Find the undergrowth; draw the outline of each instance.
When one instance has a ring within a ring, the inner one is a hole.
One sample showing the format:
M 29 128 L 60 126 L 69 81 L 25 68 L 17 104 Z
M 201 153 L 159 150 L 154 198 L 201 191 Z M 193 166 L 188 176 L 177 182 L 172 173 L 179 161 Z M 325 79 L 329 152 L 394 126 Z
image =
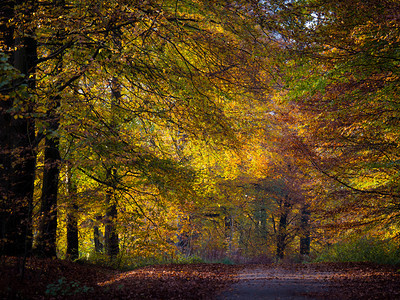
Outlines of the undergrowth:
M 77 262 L 82 263 L 87 263 L 126 271 L 136 269 L 142 267 L 155 265 L 176 264 L 187 264 L 210 263 L 219 263 L 227 265 L 233 265 L 236 263 L 228 257 L 223 258 L 216 260 L 210 260 L 204 259 L 196 255 L 187 256 L 185 255 L 177 255 L 173 257 L 138 257 L 118 256 L 112 259 L 104 254 L 100 253 L 93 253 L 87 257 L 80 258 Z
M 357 237 L 346 241 L 342 241 L 332 245 L 323 250 L 315 260 L 315 262 L 372 262 L 382 264 L 400 264 L 400 252 L 399 245 L 392 240 L 381 240 L 375 237 Z

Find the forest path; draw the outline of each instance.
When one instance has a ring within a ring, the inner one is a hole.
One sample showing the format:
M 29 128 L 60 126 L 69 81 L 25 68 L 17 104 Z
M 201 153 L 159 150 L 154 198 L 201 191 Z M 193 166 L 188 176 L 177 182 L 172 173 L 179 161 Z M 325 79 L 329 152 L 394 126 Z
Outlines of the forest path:
M 297 300 L 304 299 L 329 299 L 329 281 L 335 276 L 335 272 L 331 271 L 321 271 L 307 265 L 255 265 L 244 268 L 237 276 L 238 282 L 232 285 L 216 298 L 222 300 L 237 299 L 235 300 L 246 299 L 256 300 L 259 299 L 293 299 Z

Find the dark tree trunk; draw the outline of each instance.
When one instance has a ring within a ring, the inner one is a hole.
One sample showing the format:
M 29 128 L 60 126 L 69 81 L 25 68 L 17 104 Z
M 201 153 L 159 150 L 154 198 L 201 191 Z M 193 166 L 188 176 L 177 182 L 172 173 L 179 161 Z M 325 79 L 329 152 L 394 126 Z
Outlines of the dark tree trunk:
M 60 165 L 59 140 L 57 136 L 50 137 L 49 134 L 57 131 L 59 126 L 59 116 L 55 114 L 55 109 L 50 109 L 49 125 L 47 129 L 48 136 L 46 136 L 45 143 L 44 164 L 43 181 L 41 203 L 40 211 L 41 213 L 41 217 L 37 249 L 38 254 L 45 257 L 56 257 L 57 216 L 57 207 L 58 189 Z M 60 100 L 58 96 L 55 100 L 56 101 L 55 105 L 59 106 Z
M 260 207 L 258 211 L 257 212 L 257 232 L 262 239 L 266 239 L 267 237 L 267 211 L 265 207 L 265 203 L 264 202 L 260 204 Z
M 103 251 L 103 243 L 101 241 L 101 237 L 102 239 L 101 233 L 99 229 L 99 226 L 95 225 L 93 229 L 94 229 L 94 240 L 95 252 L 98 253 L 102 253 Z
M 28 23 L 32 16 L 35 8 L 35 1 L 2 1 L 0 15 L 1 21 L 1 38 L 6 52 L 10 49 L 16 49 L 8 52 L 10 56 L 9 63 L 15 67 L 24 77 L 17 80 L 13 80 L 1 90 L 1 96 L 8 96 L 8 99 L 0 99 L 0 123 L 1 127 L 0 142 L 0 162 L 3 166 L 0 170 L 0 240 L 1 245 L 0 250 L 2 254 L 11 255 L 25 255 L 30 252 L 32 243 L 32 208 L 36 161 L 36 155 L 34 142 L 35 138 L 35 125 L 31 114 L 34 106 L 33 99 L 30 95 L 35 89 L 35 70 L 37 58 L 37 46 L 31 29 L 24 29 L 24 35 L 19 35 L 11 21 L 13 17 L 15 5 L 22 3 L 26 4 L 19 9 Z M 14 93 L 22 84 L 26 84 L 28 88 L 28 94 Z M 14 112 L 10 112 L 10 108 L 14 108 Z
M 7 96 L 11 91 L 7 90 L 7 88 L 12 88 L 11 84 L 1 89 L 0 114 L 0 186 L 0 253 L 8 255 L 12 252 L 17 240 L 15 237 L 16 233 L 12 232 L 15 227 L 10 211 L 14 211 L 13 198 L 11 192 L 12 160 L 12 140 L 14 132 L 11 129 L 13 117 L 10 111 L 13 105 L 13 98 Z M 4 1 L 1 7 L 0 16 L 0 28 L 1 40 L 5 47 L 10 48 L 14 45 L 13 35 L 14 27 L 6 25 L 13 18 L 14 1 Z M 12 59 L 9 59 L 9 64 L 13 65 Z M 1 62 L 1 71 L 5 65 Z M 6 243 L 3 241 L 11 241 Z
M 283 213 L 282 215 L 281 213 L 278 230 L 277 245 L 277 250 L 276 255 L 278 259 L 283 259 L 284 257 L 284 253 L 286 245 L 286 236 L 287 218 L 287 214 Z
M 51 89 L 58 92 L 56 95 L 49 97 L 47 105 L 47 119 L 48 125 L 46 128 L 43 180 L 41 201 L 41 205 L 40 209 L 41 217 L 39 228 L 39 234 L 36 248 L 38 255 L 46 257 L 55 257 L 57 254 L 57 210 L 58 188 L 60 168 L 60 161 L 59 140 L 58 131 L 60 124 L 60 116 L 58 110 L 61 103 L 61 97 L 59 93 L 59 86 L 55 86 Z M 58 58 L 56 69 L 58 74 L 62 69 L 63 65 L 63 53 L 61 53 Z M 53 0 L 54 7 L 61 10 L 65 4 L 65 0 Z M 60 43 L 63 40 L 59 39 Z
M 107 206 L 105 226 L 105 235 L 104 233 L 105 241 L 105 248 L 106 254 L 112 258 L 119 254 L 119 240 L 117 231 L 116 227 L 117 213 L 117 207 L 115 201 L 115 199 L 111 199 L 114 197 L 113 192 L 108 190 L 106 193 L 106 204 Z
M 178 246 L 181 253 L 187 257 L 191 255 L 191 239 L 189 234 L 185 232 L 184 232 L 178 235 L 178 241 L 177 246 Z
M 73 174 L 69 165 L 67 165 L 66 184 L 67 192 L 67 196 L 69 200 L 69 204 L 67 216 L 67 249 L 66 254 L 70 259 L 74 260 L 79 258 L 79 245 L 78 214 L 78 206 L 76 202 L 77 200 L 77 188 L 73 178 Z
M 78 237 L 79 229 L 78 231 L 77 213 L 78 207 L 75 203 L 72 208 L 72 211 L 69 212 L 67 216 L 67 251 L 66 253 L 68 257 L 72 260 L 78 259 L 79 257 L 79 235 Z
M 119 241 L 118 234 L 116 226 L 118 214 L 116 201 L 115 194 L 115 188 L 118 182 L 117 176 L 117 170 L 113 168 L 107 169 L 107 176 L 106 181 L 109 183 L 109 187 L 106 192 L 106 205 L 105 232 L 104 236 L 105 238 L 105 248 L 106 254 L 112 258 L 119 254 Z M 112 98 L 110 110 L 111 110 L 111 126 L 112 130 L 114 130 L 113 134 L 119 135 L 115 113 L 116 108 L 119 104 L 121 96 L 121 86 L 116 77 L 111 80 L 111 88 Z
M 184 256 L 188 257 L 190 256 L 192 252 L 191 237 L 191 233 L 188 232 L 183 230 L 183 226 L 180 217 L 178 217 L 178 231 L 177 229 L 178 234 L 177 235 L 178 241 L 176 244 L 179 250 Z M 191 226 L 191 218 L 190 215 L 187 221 L 190 223 L 185 227 L 190 228 Z
M 232 232 L 233 228 L 233 219 L 228 210 L 227 212 L 226 210 L 224 218 L 225 230 L 225 240 L 227 244 L 227 249 L 228 253 L 231 253 L 232 251 L 232 242 L 233 236 Z
M 307 204 L 304 204 L 301 211 L 300 230 L 300 255 L 305 256 L 309 255 L 310 253 L 310 244 L 311 240 L 310 235 L 310 226 L 309 222 L 310 218 L 310 213 L 309 208 Z
M 278 259 L 283 259 L 284 257 L 285 250 L 287 241 L 287 229 L 289 212 L 290 206 L 289 197 L 285 197 L 280 206 L 281 213 L 280 216 L 278 227 L 277 244 L 277 250 L 276 255 Z

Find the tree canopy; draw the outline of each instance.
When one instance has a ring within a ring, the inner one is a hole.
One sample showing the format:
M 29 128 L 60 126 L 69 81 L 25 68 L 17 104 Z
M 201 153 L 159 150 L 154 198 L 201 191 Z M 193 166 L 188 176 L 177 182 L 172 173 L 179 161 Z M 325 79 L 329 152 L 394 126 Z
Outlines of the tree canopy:
M 197 256 L 208 259 L 298 256 L 302 259 L 318 253 L 347 235 L 358 232 L 384 240 L 398 237 L 399 223 L 399 154 L 399 4 L 395 1 L 206 1 L 144 1 L 6 0 L 0 10 L 0 127 L 0 251 L 2 255 L 36 255 L 50 257 L 106 257 L 113 262 L 169 259 L 179 256 Z

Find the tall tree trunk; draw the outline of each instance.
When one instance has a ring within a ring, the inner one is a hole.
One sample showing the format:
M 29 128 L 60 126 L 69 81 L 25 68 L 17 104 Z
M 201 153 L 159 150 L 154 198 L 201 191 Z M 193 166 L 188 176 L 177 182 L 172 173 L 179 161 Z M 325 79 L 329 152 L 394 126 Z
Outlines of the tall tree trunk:
M 72 171 L 70 165 L 67 165 L 66 180 L 67 196 L 69 200 L 68 206 L 67 219 L 67 249 L 66 253 L 68 257 L 72 260 L 79 259 L 79 243 L 78 216 L 77 193 L 77 187 L 73 177 Z
M 94 227 L 94 233 L 93 231 L 94 236 L 94 240 L 95 252 L 98 253 L 102 253 L 103 251 L 103 247 L 101 231 L 100 230 L 98 224 L 99 221 L 102 220 L 102 216 L 96 216 L 96 219 Z
M 57 207 L 58 189 L 60 165 L 59 138 L 57 135 L 50 136 L 50 134 L 57 132 L 59 127 L 59 117 L 57 109 L 60 104 L 60 96 L 55 96 L 52 105 L 48 110 L 48 120 L 47 135 L 45 139 L 44 162 L 43 182 L 40 212 L 41 214 L 41 219 L 39 229 L 39 235 L 37 243 L 37 251 L 39 255 L 47 257 L 56 257 L 57 213 Z
M 1 89 L 0 110 L 0 198 L 0 254 L 10 254 L 10 249 L 12 251 L 16 242 L 13 231 L 14 227 L 10 211 L 14 211 L 13 198 L 11 192 L 12 160 L 12 140 L 14 132 L 11 129 L 13 116 L 10 111 L 13 105 L 13 98 L 9 96 L 12 88 L 11 84 Z M 1 40 L 5 47 L 11 49 L 14 44 L 13 36 L 14 28 L 8 25 L 13 16 L 14 1 L 4 1 L 1 8 L 0 14 L 0 28 Z M 13 76 L 11 72 L 7 74 L 4 70 L 10 65 L 14 65 L 11 58 L 8 62 L 0 61 L 1 72 L 6 76 Z M 12 54 L 5 48 L 4 53 Z
M 300 255 L 305 256 L 309 255 L 310 253 L 310 244 L 311 240 L 310 235 L 310 223 L 309 225 L 310 215 L 309 206 L 305 203 L 302 207 L 301 211 L 300 230 Z
M 107 206 L 105 226 L 105 248 L 106 254 L 112 258 L 119 254 L 119 240 L 117 231 L 116 226 L 117 216 L 118 218 L 117 212 L 117 208 L 113 191 L 107 189 L 106 196 L 106 204 Z
M 260 208 L 258 217 L 259 217 L 258 221 L 259 221 L 258 227 L 258 231 L 260 235 L 260 236 L 264 241 L 267 237 L 267 211 L 265 207 L 265 203 L 263 202 L 261 205 L 263 206 Z
M 115 188 L 118 183 L 117 174 L 117 170 L 114 168 L 109 168 L 107 171 L 107 178 L 106 180 L 111 188 L 108 188 L 106 192 L 106 204 L 107 208 L 106 212 L 105 237 L 105 248 L 106 254 L 112 258 L 116 256 L 119 252 L 119 240 L 117 231 L 116 226 L 118 214 L 117 210 L 117 206 L 115 194 Z M 119 103 L 121 96 L 121 86 L 116 77 L 111 80 L 111 91 L 112 95 L 111 108 L 111 126 L 114 135 L 118 136 L 119 132 L 118 131 L 116 118 L 115 113 L 116 108 Z
M 32 206 L 36 163 L 35 140 L 35 124 L 32 115 L 34 104 L 31 94 L 35 89 L 36 85 L 35 78 L 35 72 L 37 57 L 37 46 L 33 30 L 25 28 L 17 28 L 11 19 L 14 17 L 16 5 L 20 5 L 18 12 L 22 14 L 25 22 L 18 26 L 29 24 L 37 4 L 35 0 L 25 1 L 18 1 L 3 1 L 0 13 L 1 23 L 1 37 L 5 52 L 10 54 L 9 63 L 15 67 L 24 77 L 13 81 L 2 90 L 1 95 L 6 98 L 0 100 L 0 123 L 1 127 L 0 142 L 1 147 L 0 156 L 1 169 L 0 174 L 0 227 L 1 253 L 9 255 L 25 255 L 31 250 L 32 240 Z M 25 94 L 15 92 L 22 84 L 26 84 L 29 92 Z M 12 107 L 15 112 L 9 112 Z
M 67 249 L 66 253 L 68 257 L 72 260 L 78 259 L 79 257 L 79 232 L 78 227 L 77 216 L 78 206 L 75 204 L 73 204 L 72 207 L 67 215 Z
M 228 254 L 231 254 L 232 253 L 232 249 L 233 231 L 233 219 L 232 212 L 227 209 L 224 209 L 224 225 L 225 240 L 227 245 L 227 249 Z
M 55 257 L 57 253 L 57 210 L 58 188 L 60 168 L 60 156 L 58 131 L 60 124 L 60 116 L 58 110 L 61 103 L 61 97 L 58 90 L 59 86 L 55 85 L 50 92 L 55 94 L 49 97 L 47 107 L 47 119 L 48 125 L 46 129 L 44 156 L 44 163 L 43 180 L 41 201 L 41 205 L 40 209 L 41 219 L 39 227 L 39 233 L 36 249 L 39 255 L 46 257 Z M 61 13 L 65 4 L 65 0 L 53 0 L 54 7 Z M 56 69 L 58 73 L 61 72 L 63 65 L 63 53 L 61 53 L 58 58 Z
M 276 257 L 279 259 L 283 259 L 284 257 L 285 250 L 287 241 L 287 230 L 289 211 L 290 206 L 291 206 L 289 197 L 286 196 L 282 201 L 280 207 L 281 212 L 278 227 L 277 244 L 277 248 Z

